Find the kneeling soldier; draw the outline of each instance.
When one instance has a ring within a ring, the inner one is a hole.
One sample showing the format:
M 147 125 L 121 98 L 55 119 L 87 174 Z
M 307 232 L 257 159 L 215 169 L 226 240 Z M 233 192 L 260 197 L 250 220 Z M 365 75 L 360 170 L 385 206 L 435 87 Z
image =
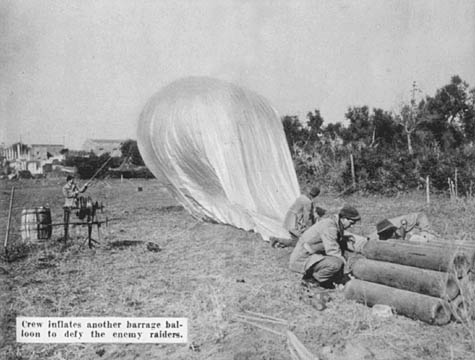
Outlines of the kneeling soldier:
M 304 232 L 298 241 L 296 246 L 291 255 L 289 266 L 291 270 L 302 274 L 304 283 L 308 281 L 316 283 L 317 286 L 325 288 L 334 288 L 334 282 L 342 281 L 345 262 L 343 255 L 346 246 L 344 238 L 344 231 L 348 229 L 354 224 L 361 219 L 357 210 L 353 206 L 345 205 L 340 211 L 338 215 L 330 218 L 326 218 L 316 223 Z

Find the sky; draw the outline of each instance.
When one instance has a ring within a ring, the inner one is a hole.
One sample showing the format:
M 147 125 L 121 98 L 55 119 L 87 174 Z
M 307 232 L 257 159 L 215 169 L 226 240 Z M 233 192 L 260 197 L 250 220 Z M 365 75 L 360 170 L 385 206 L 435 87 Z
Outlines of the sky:
M 403 101 L 409 101 L 412 84 L 415 80 L 423 94 L 432 95 L 456 74 L 475 87 L 475 2 L 471 0 L 405 0 L 395 1 L 366 0 L 360 1 L 322 0 L 188 0 L 0 0 L 0 142 L 8 146 L 14 142 L 63 144 L 70 149 L 80 149 L 87 138 L 106 139 L 135 139 L 138 117 L 148 99 L 167 84 L 186 76 L 208 76 L 232 82 L 263 95 L 281 115 L 298 115 L 303 122 L 307 112 L 319 109 L 326 123 L 344 121 L 347 107 L 364 105 L 396 112 Z

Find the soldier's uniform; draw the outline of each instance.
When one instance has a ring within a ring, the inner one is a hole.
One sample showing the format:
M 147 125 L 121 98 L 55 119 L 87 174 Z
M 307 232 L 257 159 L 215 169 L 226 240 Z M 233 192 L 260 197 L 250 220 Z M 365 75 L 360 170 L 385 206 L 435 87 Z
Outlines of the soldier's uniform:
M 317 197 L 320 193 L 320 189 L 316 186 L 310 190 L 309 195 L 300 195 L 291 206 L 287 212 L 284 219 L 283 226 L 289 233 L 289 238 L 284 239 L 280 238 L 272 238 L 271 241 L 272 247 L 277 243 L 280 247 L 295 246 L 298 239 L 305 231 L 317 221 L 317 219 L 325 213 L 324 209 L 315 206 L 313 199 Z
M 425 213 L 423 212 L 416 212 L 380 221 L 376 226 L 376 231 L 369 235 L 370 240 L 400 239 L 412 241 L 427 242 L 432 240 L 438 236 L 433 231 L 429 221 Z
M 289 231 L 290 234 L 298 238 L 303 232 L 313 224 L 313 203 L 311 199 L 305 195 L 300 195 L 296 200 L 291 206 L 287 212 L 284 221 L 284 228 Z
M 299 239 L 290 257 L 289 267 L 292 271 L 300 273 L 305 277 L 312 277 L 321 284 L 326 283 L 337 278 L 342 274 L 343 266 L 345 262 L 342 251 L 344 230 L 339 221 L 339 215 L 333 217 L 324 219 L 309 228 Z
M 63 206 L 64 214 L 63 223 L 64 221 L 64 241 L 66 241 L 68 237 L 69 222 L 70 218 L 71 209 L 76 208 L 77 206 L 77 198 L 79 194 L 87 190 L 87 185 L 85 185 L 80 189 L 73 181 L 69 181 L 69 176 L 67 182 L 63 187 L 62 191 L 65 198 L 65 202 Z

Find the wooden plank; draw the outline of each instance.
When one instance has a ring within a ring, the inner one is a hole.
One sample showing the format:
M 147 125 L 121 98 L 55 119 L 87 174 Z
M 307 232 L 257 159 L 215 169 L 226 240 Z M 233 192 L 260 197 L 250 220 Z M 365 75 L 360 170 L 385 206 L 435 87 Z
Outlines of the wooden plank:
M 11 189 L 10 201 L 9 208 L 7 224 L 6 235 L 5 234 L 4 249 L 5 255 L 8 256 L 7 246 L 8 244 L 9 236 L 11 221 L 11 215 L 13 203 L 15 189 L 14 185 Z

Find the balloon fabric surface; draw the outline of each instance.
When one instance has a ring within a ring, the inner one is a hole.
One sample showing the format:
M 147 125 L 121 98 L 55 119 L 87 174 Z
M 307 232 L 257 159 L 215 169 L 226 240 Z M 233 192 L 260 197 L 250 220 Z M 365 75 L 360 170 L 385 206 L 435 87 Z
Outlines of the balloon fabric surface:
M 257 232 L 267 241 L 270 236 L 289 237 L 282 225 L 285 214 L 300 192 L 295 171 L 279 116 L 266 99 L 255 93 L 227 82 L 205 77 L 190 77 L 173 82 L 154 95 L 147 103 L 140 116 L 137 135 L 139 149 L 145 163 L 155 176 L 163 182 L 171 193 L 194 217 Z

